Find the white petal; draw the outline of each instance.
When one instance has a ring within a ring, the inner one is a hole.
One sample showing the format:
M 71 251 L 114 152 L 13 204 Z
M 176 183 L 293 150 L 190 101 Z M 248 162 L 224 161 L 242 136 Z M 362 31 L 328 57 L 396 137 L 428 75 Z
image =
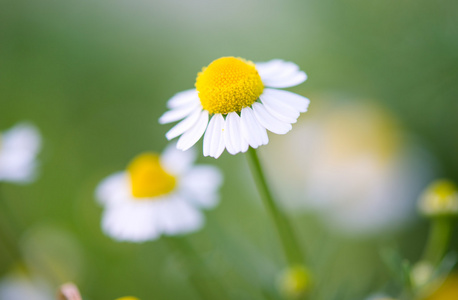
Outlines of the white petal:
M 261 78 L 266 77 L 272 74 L 275 74 L 279 69 L 284 62 L 283 60 L 278 59 L 274 59 L 267 62 L 259 62 L 255 64 L 257 70 L 261 77 Z
M 277 99 L 286 105 L 302 113 L 307 111 L 310 101 L 310 100 L 298 94 L 287 91 L 281 90 L 265 88 L 263 94 L 273 98 Z
M 268 143 L 268 138 L 267 133 L 265 128 L 260 125 L 255 116 L 253 111 L 248 107 L 244 107 L 241 112 L 241 124 L 242 134 L 248 143 L 251 147 L 256 148 L 261 145 L 264 145 Z
M 194 109 L 194 110 L 189 116 L 177 124 L 169 130 L 166 134 L 166 139 L 170 140 L 182 134 L 191 128 L 197 121 L 198 120 L 202 110 L 200 107 L 198 107 Z
M 160 160 L 161 164 L 168 173 L 175 175 L 180 175 L 188 171 L 191 167 L 196 158 L 197 154 L 194 148 L 192 148 L 186 151 L 181 151 L 176 148 L 176 143 L 170 143 L 161 155 Z
M 187 106 L 186 105 L 200 100 L 199 99 L 196 89 L 189 89 L 191 90 L 186 90 L 178 93 L 173 96 L 167 103 L 167 106 L 171 109 L 183 106 Z
M 0 139 L 0 180 L 22 183 L 26 183 L 32 181 L 35 177 L 37 163 L 36 156 L 41 147 L 41 137 L 37 129 L 33 125 L 26 123 L 21 123 L 17 125 L 1 134 Z
M 170 235 L 182 234 L 192 232 L 197 230 L 201 228 L 203 224 L 204 220 L 202 213 L 197 209 L 192 206 L 188 203 L 179 198 L 175 197 L 161 203 L 160 223 L 161 229 L 165 234 Z
M 269 113 L 263 105 L 263 104 L 258 103 L 254 103 L 252 106 L 254 112 L 257 120 L 258 120 L 260 124 L 270 131 L 277 134 L 285 134 L 290 131 L 292 127 L 291 124 L 281 121 L 276 118 Z
M 290 106 L 283 102 L 281 98 L 274 96 L 268 93 L 263 93 L 260 97 L 261 101 L 264 105 L 268 112 L 278 119 L 284 122 L 290 123 L 296 123 L 297 119 L 300 115 L 300 111 L 296 108 Z
M 30 153 L 34 155 L 38 152 L 41 147 L 41 137 L 36 127 L 28 123 L 21 123 L 16 125 L 12 128 L 2 133 L 1 138 L 1 147 L 2 151 L 9 150 L 17 152 L 18 151 Z
M 204 166 L 197 166 L 191 169 L 182 179 L 180 183 L 180 190 L 184 197 L 188 198 L 194 204 L 200 207 L 208 208 L 212 208 L 218 203 L 219 197 L 218 190 L 222 184 L 223 178 L 221 171 L 217 168 L 213 166 Z
M 274 60 L 264 63 L 257 63 L 256 67 L 265 86 L 274 87 L 278 88 L 291 87 L 299 84 L 305 81 L 307 78 L 306 74 L 302 71 L 300 71 L 298 66 L 291 62 L 287 62 L 280 60 Z
M 138 201 L 127 204 L 108 207 L 104 212 L 102 218 L 102 229 L 106 234 L 119 241 L 143 242 L 143 241 L 156 239 L 160 234 L 161 228 L 159 224 L 159 218 L 157 206 L 159 202 L 149 201 Z
M 196 123 L 187 131 L 180 137 L 177 144 L 177 148 L 184 151 L 188 149 L 194 145 L 202 136 L 204 133 L 208 123 L 208 119 L 209 117 L 208 113 L 206 110 L 202 111 Z
M 191 114 L 195 109 L 197 107 L 201 107 L 200 103 L 197 101 L 198 102 L 193 102 L 173 109 L 164 113 L 159 119 L 159 123 L 161 124 L 165 124 L 173 122 L 175 122 L 184 118 Z
M 128 175 L 126 172 L 119 172 L 109 176 L 103 180 L 97 187 L 95 193 L 96 198 L 100 204 L 105 205 L 118 205 L 124 203 L 129 200 L 132 196 L 130 190 L 130 185 Z
M 274 78 L 271 78 L 263 80 L 263 84 L 266 86 L 276 88 L 283 88 L 292 87 L 302 83 L 306 81 L 307 77 L 306 73 L 302 71 L 299 71 L 287 76 Z
M 241 123 L 241 119 L 237 113 L 231 111 L 226 117 L 226 121 L 224 135 L 225 142 L 227 150 L 230 154 L 234 155 L 240 152 L 245 152 L 248 148 L 248 143 L 242 134 Z
M 203 147 L 203 152 L 204 156 L 209 156 L 217 158 L 221 155 L 225 147 L 223 134 L 224 126 L 224 117 L 220 114 L 215 114 L 211 119 L 208 126 L 204 136 Z
M 55 299 L 53 288 L 48 285 L 48 282 L 44 281 L 41 277 L 30 276 L 25 274 L 12 272 L 11 274 L 3 277 L 0 282 L 0 299 L 7 300 L 46 300 Z

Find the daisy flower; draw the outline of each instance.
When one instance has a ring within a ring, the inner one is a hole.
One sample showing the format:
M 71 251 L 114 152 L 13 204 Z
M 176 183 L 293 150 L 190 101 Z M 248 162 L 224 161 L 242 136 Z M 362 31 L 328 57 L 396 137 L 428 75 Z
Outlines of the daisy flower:
M 458 216 L 458 188 L 452 181 L 445 179 L 441 179 L 433 182 L 425 189 L 420 197 L 418 205 L 420 212 L 426 216 L 434 217 L 439 216 Z
M 435 167 L 434 161 L 419 143 L 408 139 L 408 133 L 399 126 L 397 119 L 381 107 L 374 104 L 349 100 L 345 101 L 331 100 L 321 95 L 320 103 L 306 119 L 298 122 L 294 131 L 283 139 L 279 140 L 272 138 L 271 145 L 265 152 L 266 161 L 280 188 L 287 196 L 284 202 L 292 212 L 311 211 L 315 212 L 327 227 L 342 234 L 362 236 L 397 230 L 412 220 L 415 202 L 422 186 L 432 177 Z
M 24 183 L 34 180 L 37 163 L 36 156 L 41 147 L 41 138 L 37 129 L 32 125 L 25 123 L 21 123 L 6 131 L 0 133 L 0 181 L 7 181 L 11 182 Z
M 14 272 L 4 277 L 0 281 L 0 299 L 11 300 L 51 300 L 55 299 L 52 289 L 48 283 L 41 278 L 35 277 L 31 277 L 24 274 L 18 272 Z
M 103 180 L 96 189 L 96 197 L 105 208 L 102 219 L 102 229 L 108 235 L 117 240 L 122 241 L 140 242 L 157 239 L 161 234 L 174 235 L 192 232 L 201 228 L 203 224 L 203 216 L 198 208 L 210 208 L 216 205 L 219 199 L 218 190 L 222 182 L 222 176 L 219 170 L 211 165 L 192 166 L 196 156 L 194 151 L 178 151 L 175 145 L 171 145 L 160 155 L 153 153 L 143 153 L 134 158 L 125 171 L 116 173 Z
M 168 101 L 168 111 L 160 117 L 159 122 L 165 124 L 182 120 L 166 133 L 166 138 L 170 140 L 181 135 L 177 143 L 177 148 L 184 151 L 192 147 L 204 134 L 203 149 L 203 155 L 218 158 L 226 148 L 231 155 L 247 151 L 249 146 L 256 148 L 269 142 L 266 129 L 277 134 L 285 134 L 292 129 L 291 123 L 295 123 L 301 112 L 306 112 L 310 101 L 302 96 L 287 91 L 275 89 L 295 86 L 305 81 L 307 76 L 296 64 L 278 59 L 263 63 L 254 63 L 241 58 L 231 57 L 223 57 L 214 61 L 198 73 L 194 89 L 184 91 L 177 94 Z

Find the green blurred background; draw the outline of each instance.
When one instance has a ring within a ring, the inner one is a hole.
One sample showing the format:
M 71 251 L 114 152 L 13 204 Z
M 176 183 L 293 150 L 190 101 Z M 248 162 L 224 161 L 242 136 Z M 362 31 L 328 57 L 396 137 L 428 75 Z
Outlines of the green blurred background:
M 197 299 L 176 256 L 162 240 L 140 244 L 118 243 L 105 236 L 100 229 L 101 209 L 94 200 L 94 189 L 104 177 L 125 167 L 134 156 L 146 150 L 161 151 L 167 144 L 164 134 L 171 126 L 160 126 L 157 120 L 166 108 L 166 101 L 177 92 L 193 87 L 197 72 L 213 60 L 222 56 L 239 56 L 256 62 L 279 58 L 297 63 L 310 76 L 307 82 L 290 90 L 311 98 L 310 115 L 324 100 L 320 95 L 332 93 L 335 99 L 348 98 L 375 103 L 395 117 L 400 126 L 417 140 L 436 162 L 437 174 L 458 181 L 458 1 L 399 0 L 341 1 L 318 0 L 302 1 L 202 1 L 93 0 L 67 1 L 45 0 L 0 0 L 0 130 L 4 130 L 23 120 L 28 120 L 38 127 L 43 137 L 43 148 L 39 157 L 41 167 L 37 181 L 25 186 L 2 183 L 1 193 L 17 220 L 17 237 L 30 265 L 53 286 L 69 279 L 77 283 L 86 299 L 111 299 L 132 293 L 142 299 Z M 197 161 L 220 166 L 225 175 L 221 205 L 206 213 L 207 223 L 204 229 L 188 237 L 234 296 L 240 299 L 261 299 L 256 285 L 271 281 L 282 268 L 284 261 L 275 231 L 258 197 L 243 155 L 230 156 L 226 153 L 218 160 L 200 157 Z M 427 222 L 418 219 L 394 231 L 361 237 L 341 235 L 327 228 L 314 214 L 305 211 L 294 216 L 297 229 L 316 271 L 317 283 L 321 290 L 315 299 L 328 299 L 338 292 L 340 299 L 361 299 L 372 292 L 385 288 L 390 275 L 379 258 L 378 249 L 383 245 L 396 245 L 405 256 L 415 261 L 421 253 L 427 230 Z M 11 260 L 2 253 L 0 259 L 0 274 L 7 274 L 12 268 Z M 52 266 L 52 273 L 39 265 L 47 259 Z M 456 229 L 452 249 L 458 249 Z M 265 150 L 270 144 L 261 148 L 261 156 L 268 158 Z M 299 118 L 307 119 L 308 112 Z

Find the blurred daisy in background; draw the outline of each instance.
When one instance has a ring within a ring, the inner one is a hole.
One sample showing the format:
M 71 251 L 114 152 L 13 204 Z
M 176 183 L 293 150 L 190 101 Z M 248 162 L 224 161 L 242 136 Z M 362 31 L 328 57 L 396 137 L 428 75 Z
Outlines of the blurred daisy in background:
M 458 188 L 455 183 L 449 180 L 445 179 L 438 179 L 431 183 L 424 191 L 420 197 L 418 205 L 419 210 L 423 215 L 431 217 L 456 216 L 458 215 Z
M 0 282 L 0 300 L 55 300 L 54 292 L 47 282 L 39 278 L 33 278 L 19 272 L 13 272 L 3 278 Z
M 410 142 L 393 117 L 379 107 L 368 103 L 332 102 L 319 108 L 303 122 L 297 124 L 294 131 L 266 149 L 266 161 L 275 172 L 272 172 L 286 194 L 285 199 L 287 205 L 296 209 L 300 207 L 318 212 L 327 225 L 339 231 L 355 234 L 366 234 L 395 228 L 410 218 L 414 212 L 414 203 L 422 187 L 432 176 L 431 172 L 432 160 L 423 150 Z
M 296 86 L 307 79 L 306 75 L 296 64 L 277 59 L 264 63 L 254 63 L 241 58 L 231 57 L 223 57 L 214 61 L 198 73 L 194 89 L 188 90 L 177 94 L 170 99 L 167 104 L 169 109 L 158 121 L 162 124 L 183 120 L 166 133 L 166 138 L 170 140 L 181 135 L 176 146 L 183 151 L 192 147 L 204 134 L 203 151 L 204 155 L 218 158 L 226 148 L 231 155 L 247 151 L 249 146 L 256 148 L 269 142 L 266 129 L 277 134 L 284 134 L 291 130 L 291 124 L 295 123 L 300 114 L 307 111 L 309 100 L 302 96 L 286 91 L 272 88 L 284 88 Z
M 393 298 L 385 295 L 383 295 L 377 294 L 379 295 L 374 295 L 369 297 L 369 298 L 366 299 L 368 300 L 397 300 Z
M 21 123 L 8 130 L 0 133 L 0 181 L 4 181 L 20 183 L 25 183 L 33 181 L 35 178 L 37 164 L 36 157 L 41 147 L 41 137 L 36 127 L 27 123 Z
M 176 150 L 176 145 L 172 144 L 166 148 L 162 155 L 154 153 L 143 153 L 134 158 L 125 171 L 115 173 L 102 181 L 97 188 L 96 193 L 97 200 L 105 207 L 102 219 L 102 227 L 105 233 L 115 239 L 121 241 L 141 242 L 158 238 L 161 234 L 174 235 L 192 232 L 201 228 L 204 221 L 200 208 L 211 208 L 215 206 L 219 199 L 218 189 L 222 183 L 222 175 L 216 167 L 205 165 L 194 166 L 195 152 L 191 150 L 187 151 Z
M 423 298 L 423 299 L 428 300 L 454 300 L 458 299 L 458 273 L 451 273 L 451 274 L 447 276 L 447 278 L 437 285 L 436 286 L 434 291 L 430 292 L 429 296 Z

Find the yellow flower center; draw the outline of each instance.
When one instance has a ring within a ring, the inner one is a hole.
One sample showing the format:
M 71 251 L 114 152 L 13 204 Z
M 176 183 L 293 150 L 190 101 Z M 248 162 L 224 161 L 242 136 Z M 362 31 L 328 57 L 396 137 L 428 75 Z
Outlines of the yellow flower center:
M 239 112 L 245 107 L 251 106 L 259 97 L 263 93 L 264 86 L 253 62 L 245 60 L 241 58 L 229 57 L 222 57 L 212 62 L 208 67 L 204 67 L 201 72 L 198 73 L 195 85 L 203 108 L 212 114 L 220 113 L 225 114 L 232 112 Z
M 311 283 L 311 277 L 309 273 L 303 266 L 297 265 L 289 268 L 282 273 L 279 278 L 279 287 L 282 294 L 288 299 L 296 299 L 302 296 L 310 289 Z
M 138 298 L 130 296 L 125 297 L 118 298 L 115 300 L 139 300 Z
M 151 198 L 166 194 L 172 191 L 176 185 L 176 178 L 165 171 L 160 163 L 159 156 L 153 153 L 145 153 L 136 157 L 130 164 L 127 170 L 130 175 L 132 194 L 135 198 Z
M 457 187 L 451 182 L 447 180 L 440 180 L 435 183 L 432 187 L 431 192 L 435 194 L 440 200 L 442 202 L 446 202 L 447 199 L 457 193 Z
M 437 180 L 428 186 L 421 196 L 420 203 L 420 207 L 421 211 L 427 215 L 434 215 L 447 214 L 458 215 L 458 189 L 454 183 L 445 179 L 441 180 Z

